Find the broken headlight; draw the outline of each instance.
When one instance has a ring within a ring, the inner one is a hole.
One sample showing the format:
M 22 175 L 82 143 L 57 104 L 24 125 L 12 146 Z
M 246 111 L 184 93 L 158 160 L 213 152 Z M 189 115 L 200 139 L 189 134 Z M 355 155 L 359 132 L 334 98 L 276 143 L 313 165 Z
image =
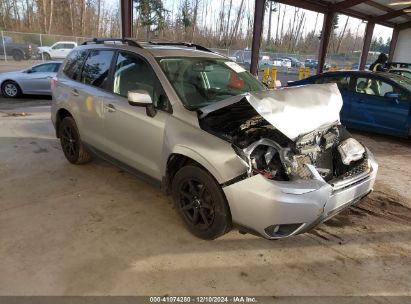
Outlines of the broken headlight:
M 353 161 L 357 161 L 364 157 L 365 149 L 362 144 L 361 144 L 356 140 L 352 138 L 349 138 L 340 143 L 338 147 L 338 151 L 341 157 L 341 161 L 342 161 L 344 165 L 348 165 Z
M 250 176 L 260 174 L 269 179 L 278 180 L 289 180 L 285 170 L 282 159 L 282 148 L 278 144 L 271 140 L 267 139 L 260 139 L 252 144 L 246 148 L 242 150 L 237 147 L 233 146 L 234 149 L 239 156 L 247 163 L 248 167 L 248 175 Z

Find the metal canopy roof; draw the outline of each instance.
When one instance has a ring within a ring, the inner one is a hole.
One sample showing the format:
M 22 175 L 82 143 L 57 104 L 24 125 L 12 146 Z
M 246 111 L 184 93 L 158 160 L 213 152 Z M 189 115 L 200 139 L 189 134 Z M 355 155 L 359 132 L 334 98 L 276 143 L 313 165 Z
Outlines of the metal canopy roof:
M 331 12 L 344 14 L 353 17 L 401 30 L 407 28 L 411 28 L 411 13 L 404 12 L 404 9 L 411 9 L 411 4 L 397 5 L 393 6 L 389 3 L 398 2 L 397 0 L 275 0 L 277 2 L 310 10 L 326 14 Z

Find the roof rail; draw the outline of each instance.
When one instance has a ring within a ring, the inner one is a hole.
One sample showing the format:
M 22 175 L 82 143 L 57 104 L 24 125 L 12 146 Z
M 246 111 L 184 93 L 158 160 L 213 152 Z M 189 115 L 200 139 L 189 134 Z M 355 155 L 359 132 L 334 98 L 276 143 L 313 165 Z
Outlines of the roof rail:
M 197 44 L 186 42 L 164 42 L 158 41 L 160 42 L 154 41 L 149 41 L 149 44 L 155 45 L 166 46 L 178 46 L 193 47 L 199 50 L 207 52 L 213 52 L 213 51 L 207 48 Z
M 94 39 L 87 41 L 83 42 L 82 45 L 95 44 L 103 44 L 106 42 L 117 42 L 126 43 L 130 46 L 134 46 L 136 47 L 143 48 L 139 43 L 134 40 L 127 38 L 94 38 Z

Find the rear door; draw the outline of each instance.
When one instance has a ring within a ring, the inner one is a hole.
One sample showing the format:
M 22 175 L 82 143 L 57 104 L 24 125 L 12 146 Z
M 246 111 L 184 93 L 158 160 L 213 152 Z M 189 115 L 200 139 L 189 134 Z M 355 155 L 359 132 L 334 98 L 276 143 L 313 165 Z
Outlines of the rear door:
M 362 129 L 374 132 L 374 131 L 388 134 L 404 136 L 407 132 L 407 122 L 409 114 L 410 105 L 409 100 L 409 94 L 396 84 L 386 79 L 373 75 L 368 76 L 362 76 L 356 77 L 354 90 L 352 100 L 352 105 L 350 113 L 351 121 L 353 127 Z M 394 98 L 390 96 L 395 93 L 400 95 Z
M 101 147 L 104 140 L 104 132 L 102 120 L 102 99 L 107 93 L 104 89 L 105 84 L 114 51 L 103 51 L 106 53 L 96 50 L 73 50 L 67 59 L 63 69 L 63 73 L 65 77 L 59 77 L 57 87 L 53 92 L 54 97 L 58 100 L 64 100 L 63 107 L 67 107 L 73 115 L 75 120 L 81 137 L 83 141 L 97 148 Z
M 116 50 L 110 50 L 94 49 L 90 50 L 84 63 L 76 86 L 71 92 L 78 100 L 76 104 L 78 108 L 76 111 L 79 116 L 79 120 L 81 124 L 82 138 L 84 141 L 98 149 L 102 149 L 106 140 L 106 136 L 103 121 L 104 112 L 103 105 L 103 101 L 105 97 L 109 96 L 108 87 L 108 83 L 111 64 Z

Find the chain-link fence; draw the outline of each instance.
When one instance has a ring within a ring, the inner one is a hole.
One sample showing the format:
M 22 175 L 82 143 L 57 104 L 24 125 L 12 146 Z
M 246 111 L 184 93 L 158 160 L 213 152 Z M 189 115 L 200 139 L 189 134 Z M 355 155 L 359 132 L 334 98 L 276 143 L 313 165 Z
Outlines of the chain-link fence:
M 19 68 L 24 68 L 39 62 L 49 60 L 63 60 L 74 47 L 92 38 L 71 36 L 42 34 L 14 32 L 8 31 L 0 31 L 0 59 L 5 61 L 1 70 L 11 70 Z M 304 76 L 316 74 L 317 65 L 317 54 L 279 53 L 261 50 L 259 56 L 259 62 L 258 69 L 261 73 L 266 68 L 276 68 L 279 80 L 285 82 L 298 79 L 301 67 L 308 68 L 308 73 L 304 72 Z M 360 51 L 347 54 L 327 54 L 325 67 L 327 70 L 358 69 L 361 52 Z M 213 48 L 212 50 L 230 58 L 247 69 L 249 69 L 251 62 L 251 50 L 247 49 Z M 368 65 L 375 60 L 378 54 L 370 53 L 368 57 Z
M 49 60 L 63 60 L 72 49 L 79 44 L 91 38 L 73 36 L 55 35 L 31 33 L 27 33 L 6 31 L 0 31 L 0 60 L 2 60 L 10 66 L 25 66 L 39 62 Z
M 301 68 L 304 67 L 303 77 L 305 77 L 316 74 L 318 62 L 318 54 L 282 53 L 268 52 L 261 50 L 259 54 L 259 63 L 258 68 L 260 78 L 262 78 L 262 71 L 267 68 L 271 69 L 275 67 L 278 79 L 283 83 L 301 78 Z M 345 70 L 358 70 L 361 55 L 360 51 L 347 54 L 337 54 L 327 53 L 324 70 L 328 71 Z M 251 50 L 239 49 L 229 49 L 213 48 L 212 50 L 230 58 L 246 68 L 249 68 L 251 61 Z M 371 63 L 375 61 L 379 54 L 375 52 L 370 52 L 367 59 L 366 70 Z

